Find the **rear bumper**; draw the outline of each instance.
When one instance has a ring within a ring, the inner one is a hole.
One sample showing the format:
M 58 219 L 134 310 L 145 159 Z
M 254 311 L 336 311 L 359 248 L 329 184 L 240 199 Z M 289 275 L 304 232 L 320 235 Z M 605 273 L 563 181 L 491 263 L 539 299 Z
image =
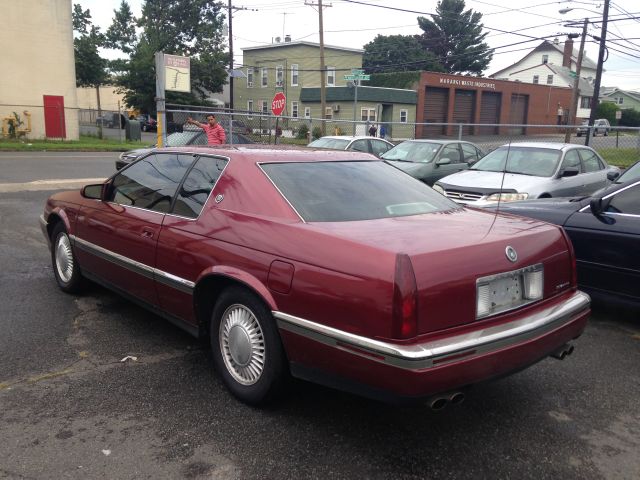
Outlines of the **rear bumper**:
M 520 370 L 547 356 L 559 347 L 580 335 L 584 329 L 590 312 L 590 299 L 588 295 L 578 291 L 548 307 L 503 324 L 412 345 L 403 345 L 380 341 L 351 334 L 279 312 L 274 312 L 291 363 L 319 370 L 374 389 L 405 397 L 421 397 L 464 386 Z

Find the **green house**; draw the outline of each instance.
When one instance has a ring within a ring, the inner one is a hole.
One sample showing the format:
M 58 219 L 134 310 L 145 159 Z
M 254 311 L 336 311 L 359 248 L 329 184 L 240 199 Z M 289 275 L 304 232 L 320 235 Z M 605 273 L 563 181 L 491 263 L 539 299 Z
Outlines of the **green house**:
M 623 90 L 615 88 L 601 95 L 601 101 L 614 102 L 621 110 L 628 109 L 634 109 L 640 111 L 640 92 Z

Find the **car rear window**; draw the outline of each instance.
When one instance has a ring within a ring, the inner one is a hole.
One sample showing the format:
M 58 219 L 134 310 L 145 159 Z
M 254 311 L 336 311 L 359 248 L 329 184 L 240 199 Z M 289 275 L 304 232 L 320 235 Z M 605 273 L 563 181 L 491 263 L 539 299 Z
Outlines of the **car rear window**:
M 334 162 L 274 163 L 262 164 L 262 168 L 276 186 L 305 222 L 330 222 L 353 221 L 406 216 L 454 210 L 460 207 L 421 182 L 388 164 L 381 162 L 357 161 Z
M 503 172 L 544 177 L 551 177 L 556 171 L 561 154 L 560 150 L 532 147 L 503 146 L 488 154 L 477 162 L 470 168 L 473 170 Z
M 443 144 L 438 143 L 417 142 L 405 141 L 392 148 L 381 157 L 390 160 L 397 160 L 415 162 L 422 162 L 426 163 L 431 162 Z
M 347 146 L 349 144 L 349 140 L 343 139 L 324 138 L 320 138 L 312 142 L 307 146 L 311 147 L 324 148 L 344 150 Z

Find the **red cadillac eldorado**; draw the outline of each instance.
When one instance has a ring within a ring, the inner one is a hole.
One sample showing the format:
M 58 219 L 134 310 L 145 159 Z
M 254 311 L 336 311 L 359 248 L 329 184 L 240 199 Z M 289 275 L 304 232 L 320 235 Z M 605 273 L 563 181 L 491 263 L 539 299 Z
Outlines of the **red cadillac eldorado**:
M 232 393 L 246 403 L 263 403 L 280 391 L 289 375 L 385 400 L 428 401 L 435 409 L 462 400 L 465 386 L 520 370 L 550 355 L 562 358 L 574 349 L 570 342 L 582 333 L 590 312 L 590 297 L 577 290 L 574 252 L 563 229 L 543 222 L 461 207 L 393 166 L 365 153 L 306 149 L 220 146 L 155 150 L 99 184 L 49 197 L 40 224 L 51 247 L 53 269 L 59 288 L 70 293 L 78 291 L 87 278 L 115 290 L 196 335 L 209 336 L 216 369 Z

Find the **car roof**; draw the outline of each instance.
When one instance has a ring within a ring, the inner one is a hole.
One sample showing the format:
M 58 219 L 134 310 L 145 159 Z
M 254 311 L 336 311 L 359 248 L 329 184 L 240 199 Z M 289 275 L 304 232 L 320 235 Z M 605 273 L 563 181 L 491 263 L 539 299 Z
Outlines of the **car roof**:
M 319 138 L 322 139 L 338 139 L 349 140 L 366 139 L 370 139 L 375 138 L 377 137 L 367 136 L 355 136 L 339 135 L 335 135 L 333 136 L 324 136 Z M 382 140 L 384 139 L 380 139 L 378 140 Z
M 224 156 L 233 159 L 245 159 L 256 163 L 263 162 L 303 162 L 364 160 L 369 161 L 382 161 L 371 154 L 363 152 L 303 147 L 295 145 L 274 145 L 246 144 L 232 145 L 227 144 L 223 145 L 204 145 L 157 148 L 153 151 L 165 153 L 169 152 Z

